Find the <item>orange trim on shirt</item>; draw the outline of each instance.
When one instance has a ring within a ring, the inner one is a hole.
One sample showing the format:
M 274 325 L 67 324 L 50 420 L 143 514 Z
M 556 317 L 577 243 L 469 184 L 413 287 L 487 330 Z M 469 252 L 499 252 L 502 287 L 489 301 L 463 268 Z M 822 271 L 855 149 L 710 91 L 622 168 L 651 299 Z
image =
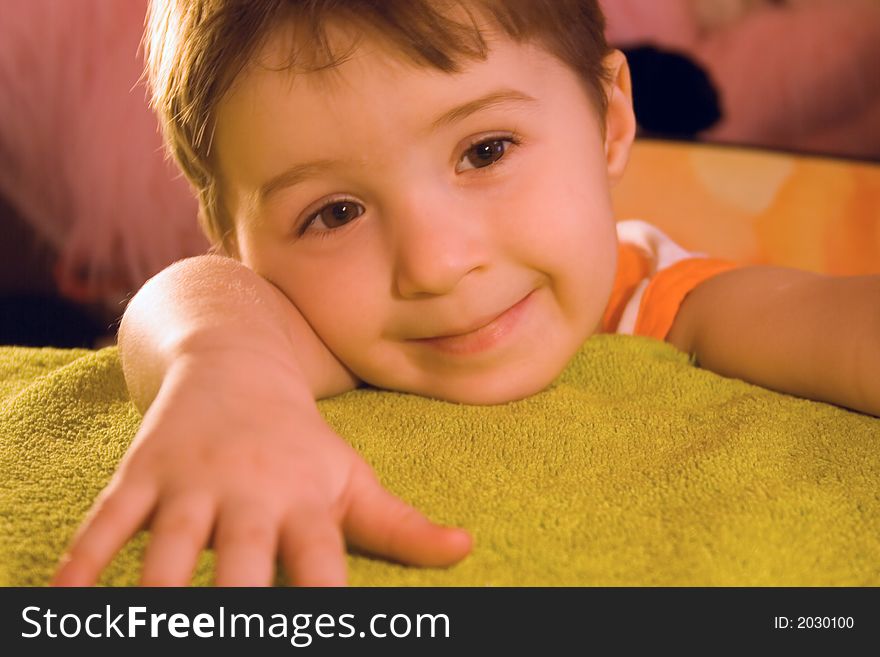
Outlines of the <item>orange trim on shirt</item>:
M 617 270 L 610 298 L 603 316 L 601 332 L 612 333 L 616 331 L 626 305 L 634 293 L 637 286 L 650 275 L 650 261 L 638 247 L 627 243 L 618 243 L 618 259 Z
M 701 283 L 718 274 L 739 267 L 737 263 L 719 259 L 696 257 L 679 261 L 655 274 L 645 290 L 642 297 L 634 329 L 634 334 L 664 340 L 671 329 L 677 313 L 686 296 Z
M 601 332 L 612 333 L 617 331 L 624 310 L 639 285 L 647 278 L 651 278 L 642 296 L 633 334 L 665 340 L 671 328 L 677 313 L 687 294 L 704 281 L 718 274 L 740 266 L 735 262 L 718 259 L 698 257 L 684 259 L 658 272 L 651 277 L 651 257 L 634 244 L 620 243 L 618 247 L 618 265 L 611 296 L 603 316 Z

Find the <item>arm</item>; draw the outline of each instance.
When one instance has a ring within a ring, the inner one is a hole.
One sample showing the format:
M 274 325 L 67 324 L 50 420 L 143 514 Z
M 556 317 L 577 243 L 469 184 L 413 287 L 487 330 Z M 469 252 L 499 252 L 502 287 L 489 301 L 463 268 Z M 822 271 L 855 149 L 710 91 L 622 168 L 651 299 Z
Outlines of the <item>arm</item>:
M 738 378 L 778 391 L 816 400 L 824 401 L 880 416 L 880 335 L 880 276 L 834 277 L 785 268 L 760 266 L 733 270 L 714 277 L 701 284 L 687 296 L 667 337 L 668 342 L 693 355 L 701 366 L 728 377 Z
M 218 349 L 226 349 L 255 352 L 298 373 L 304 382 L 303 394 L 315 399 L 330 397 L 357 388 L 358 381 L 325 346 L 298 311 L 277 288 L 237 261 L 219 256 L 202 256 L 181 261 L 169 267 L 146 283 L 129 304 L 124 315 L 119 334 L 120 353 L 127 385 L 133 400 L 142 414 L 150 406 L 170 365 L 180 357 Z
M 124 370 L 133 400 L 144 413 L 143 422 L 119 468 L 75 536 L 53 583 L 77 586 L 92 585 L 106 565 L 140 527 L 149 527 L 151 536 L 144 560 L 142 584 L 180 586 L 188 583 L 200 550 L 210 542 L 216 554 L 216 583 L 222 586 L 271 584 L 278 555 L 291 582 L 310 585 L 345 584 L 345 543 L 367 552 L 416 565 L 449 565 L 468 553 L 471 541 L 465 533 L 436 525 L 382 487 L 369 465 L 323 421 L 314 400 L 353 388 L 357 380 L 333 357 L 293 305 L 273 286 L 233 260 L 203 256 L 178 263 L 152 279 L 134 299 L 123 321 L 120 338 Z

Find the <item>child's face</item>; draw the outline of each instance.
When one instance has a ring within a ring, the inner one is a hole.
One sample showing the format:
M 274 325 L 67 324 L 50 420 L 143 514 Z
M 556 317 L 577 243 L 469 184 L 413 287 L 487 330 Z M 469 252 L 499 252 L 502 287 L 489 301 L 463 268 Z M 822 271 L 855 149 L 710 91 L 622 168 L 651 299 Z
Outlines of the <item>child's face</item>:
M 258 60 L 271 66 L 248 67 L 220 106 L 215 140 L 226 204 L 236 221 L 236 238 L 242 261 L 281 289 L 291 299 L 331 351 L 361 379 L 376 386 L 466 403 L 498 403 L 534 394 L 554 380 L 586 338 L 597 330 L 611 289 L 616 266 L 616 238 L 608 187 L 622 172 L 633 130 L 624 63 L 609 111 L 607 137 L 584 84 L 574 72 L 540 48 L 498 37 L 486 62 L 468 63 L 459 75 L 410 65 L 380 40 L 365 39 L 349 60 L 330 71 L 292 76 L 283 69 L 289 41 L 280 34 L 270 41 Z

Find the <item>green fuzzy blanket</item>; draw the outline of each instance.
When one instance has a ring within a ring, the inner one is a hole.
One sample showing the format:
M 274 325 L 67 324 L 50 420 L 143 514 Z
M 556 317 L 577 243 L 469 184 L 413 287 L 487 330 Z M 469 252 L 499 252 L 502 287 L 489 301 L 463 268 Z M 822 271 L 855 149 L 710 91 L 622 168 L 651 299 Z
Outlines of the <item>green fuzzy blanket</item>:
M 696 368 L 670 345 L 644 338 L 601 336 L 590 339 L 552 387 L 530 399 L 494 407 L 464 406 L 386 391 L 360 390 L 318 404 L 327 421 L 366 457 L 387 487 L 438 521 L 467 527 L 476 539 L 473 554 L 451 569 L 417 569 L 358 556 L 349 557 L 352 585 L 608 585 L 880 585 L 880 419 L 772 392 Z M 115 347 L 98 351 L 0 348 L 0 585 L 46 584 L 68 540 L 121 458 L 141 419 L 127 396 Z M 146 536 L 141 532 L 104 574 L 103 584 L 135 585 Z M 205 551 L 193 581 L 211 583 L 212 555 Z

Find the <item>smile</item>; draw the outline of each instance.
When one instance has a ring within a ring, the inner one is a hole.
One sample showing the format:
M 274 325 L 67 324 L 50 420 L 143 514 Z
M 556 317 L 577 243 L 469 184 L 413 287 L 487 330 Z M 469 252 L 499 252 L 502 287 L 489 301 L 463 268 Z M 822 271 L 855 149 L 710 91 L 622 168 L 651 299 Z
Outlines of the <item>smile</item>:
M 501 343 L 517 326 L 530 305 L 534 290 L 518 302 L 483 325 L 469 331 L 457 334 L 418 339 L 412 341 L 452 355 L 469 355 L 487 350 Z

